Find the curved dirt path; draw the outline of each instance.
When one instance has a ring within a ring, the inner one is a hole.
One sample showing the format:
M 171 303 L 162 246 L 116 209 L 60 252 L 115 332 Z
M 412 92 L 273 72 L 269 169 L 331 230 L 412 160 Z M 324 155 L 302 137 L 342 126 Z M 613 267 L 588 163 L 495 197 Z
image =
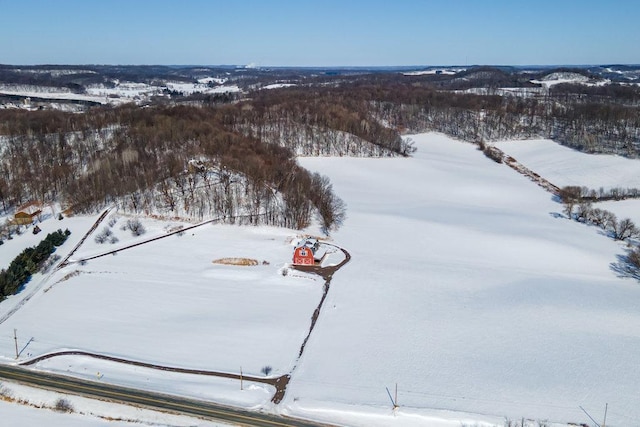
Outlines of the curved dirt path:
M 161 365 L 122 358 L 84 351 L 69 350 L 49 353 L 18 363 L 22 366 L 31 366 L 48 359 L 63 356 L 82 356 L 130 365 L 158 370 L 187 374 L 210 376 L 241 380 L 251 382 L 257 382 L 271 385 L 277 390 L 271 402 L 279 403 L 284 396 L 284 391 L 289 380 L 289 375 L 285 375 L 278 377 L 259 377 L 222 372 L 197 369 L 184 368 Z

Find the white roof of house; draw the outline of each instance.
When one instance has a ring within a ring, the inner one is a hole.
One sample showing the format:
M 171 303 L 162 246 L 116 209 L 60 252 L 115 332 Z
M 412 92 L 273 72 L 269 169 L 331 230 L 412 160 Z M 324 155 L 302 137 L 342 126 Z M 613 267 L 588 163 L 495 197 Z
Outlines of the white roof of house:
M 306 247 L 312 250 L 314 253 L 317 247 L 318 241 L 319 240 L 311 238 L 307 238 L 309 239 L 304 239 L 299 242 L 296 246 L 296 248 Z

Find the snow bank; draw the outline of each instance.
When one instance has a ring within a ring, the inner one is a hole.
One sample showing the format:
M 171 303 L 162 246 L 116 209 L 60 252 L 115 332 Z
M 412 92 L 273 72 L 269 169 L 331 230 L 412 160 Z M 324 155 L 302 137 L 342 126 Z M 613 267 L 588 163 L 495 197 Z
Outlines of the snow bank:
M 13 427 L 31 427 L 36 426 L 59 427 L 133 427 L 142 425 L 153 426 L 176 426 L 223 427 L 227 425 L 184 416 L 173 415 L 140 408 L 95 400 L 72 395 L 66 395 L 16 384 L 4 384 L 0 385 L 3 395 L 9 397 L 8 401 L 0 399 L 0 410 L 2 414 L 3 425 L 9 425 Z M 49 408 L 55 407 L 56 403 L 60 399 L 66 400 L 73 409 L 73 413 L 64 413 L 56 412 Z M 23 403 L 14 403 L 19 400 Z

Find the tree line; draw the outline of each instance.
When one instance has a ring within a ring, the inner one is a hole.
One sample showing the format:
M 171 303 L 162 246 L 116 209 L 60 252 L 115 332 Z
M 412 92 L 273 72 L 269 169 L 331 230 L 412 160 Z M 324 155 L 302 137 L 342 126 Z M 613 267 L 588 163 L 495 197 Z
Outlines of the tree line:
M 640 198 L 640 189 L 629 187 L 625 188 L 621 187 L 615 187 L 607 189 L 601 186 L 598 190 L 589 188 L 585 186 L 567 186 L 562 189 L 563 199 L 567 198 L 571 200 L 594 202 L 606 201 L 611 200 L 618 201 L 633 198 Z
M 596 226 L 603 230 L 605 233 L 616 240 L 629 242 L 626 256 L 620 256 L 621 262 L 613 265 L 614 270 L 617 270 L 625 275 L 628 275 L 640 280 L 640 245 L 637 239 L 640 237 L 640 230 L 630 218 L 624 218 L 619 221 L 614 213 L 593 206 L 591 197 L 583 195 L 590 193 L 583 187 L 573 186 L 566 186 L 561 189 L 559 194 L 564 206 L 564 213 L 569 218 L 587 224 Z
M 0 271 L 0 301 L 4 300 L 8 296 L 12 295 L 18 292 L 22 286 L 30 280 L 31 276 L 40 270 L 45 262 L 55 250 L 55 248 L 62 245 L 71 233 L 68 229 L 64 231 L 60 230 L 48 234 L 37 246 L 26 248 L 11 262 L 8 268 Z

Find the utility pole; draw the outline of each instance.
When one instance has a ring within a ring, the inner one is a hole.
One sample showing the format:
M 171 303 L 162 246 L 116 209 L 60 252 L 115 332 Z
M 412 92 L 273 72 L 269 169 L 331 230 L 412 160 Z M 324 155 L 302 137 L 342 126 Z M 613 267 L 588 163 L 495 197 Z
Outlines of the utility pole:
M 240 388 L 242 392 L 243 389 L 243 378 L 242 367 L 240 367 Z
M 398 402 L 398 386 L 396 382 L 395 387 L 395 396 L 394 409 L 397 409 L 399 407 Z
M 18 359 L 19 355 L 18 350 L 17 333 L 17 329 L 14 328 L 14 335 L 15 347 L 16 359 Z
M 604 420 L 602 426 L 602 427 L 606 427 L 606 420 L 608 407 L 608 403 L 606 403 L 605 406 Z
M 392 396 L 387 386 L 385 388 L 392 403 L 394 414 L 399 407 L 397 403 L 397 384 L 396 382 L 395 395 L 395 400 Z

